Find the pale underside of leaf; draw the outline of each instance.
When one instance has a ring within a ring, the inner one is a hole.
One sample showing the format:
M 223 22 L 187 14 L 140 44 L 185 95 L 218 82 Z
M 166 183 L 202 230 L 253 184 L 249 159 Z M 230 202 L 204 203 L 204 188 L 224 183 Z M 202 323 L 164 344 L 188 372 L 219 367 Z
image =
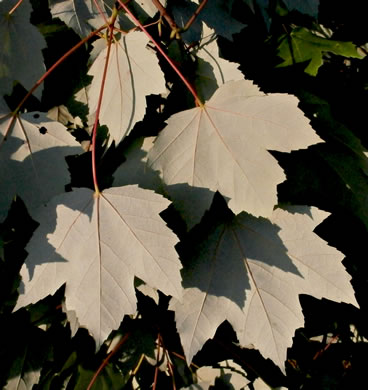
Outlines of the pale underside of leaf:
M 252 345 L 260 351 L 264 357 L 272 359 L 283 371 L 287 348 L 291 345 L 295 330 L 303 325 L 303 317 L 298 298 L 299 294 L 311 294 L 316 297 L 356 304 L 353 290 L 350 284 L 350 278 L 341 262 L 343 255 L 334 248 L 329 246 L 312 231 L 328 214 L 315 208 L 301 207 L 291 207 L 288 212 L 277 208 L 270 221 L 243 213 L 236 217 L 230 225 L 219 226 L 207 239 L 203 246 L 194 255 L 189 269 L 183 275 L 183 284 L 185 288 L 182 302 L 173 299 L 169 308 L 175 311 L 177 327 L 188 362 L 209 338 L 213 337 L 217 327 L 226 319 L 231 323 L 238 336 L 241 345 Z
M 155 15 L 158 11 L 157 7 L 155 6 L 151 0 L 135 0 L 134 2 L 140 6 L 146 13 L 151 18 L 155 16 Z M 161 3 L 163 7 L 166 7 L 166 0 L 160 0 L 160 4 Z
M 105 11 L 105 6 L 103 1 L 97 0 L 97 4 L 98 4 L 102 13 L 101 15 L 93 0 L 50 0 L 50 10 L 53 17 L 61 20 L 69 27 L 73 29 L 76 33 L 82 37 L 87 36 L 92 31 L 93 27 L 97 27 L 104 24 L 108 17 Z
M 75 310 L 80 326 L 86 326 L 93 335 L 99 347 L 112 329 L 117 329 L 125 314 L 135 314 L 136 302 L 133 276 L 137 276 L 151 286 L 159 289 L 165 293 L 180 298 L 182 290 L 180 272 L 181 265 L 174 247 L 177 242 L 176 236 L 169 230 L 158 214 L 170 204 L 165 198 L 150 191 L 141 189 L 136 186 L 127 186 L 106 190 L 95 198 L 92 191 L 87 189 L 79 189 L 53 199 L 46 208 L 41 209 L 36 219 L 41 223 L 27 247 L 29 255 L 21 272 L 24 285 L 24 292 L 19 298 L 17 307 L 33 303 L 54 292 L 66 281 L 66 306 L 68 310 Z
M 141 32 L 131 32 L 112 44 L 99 120 L 101 125 L 107 125 L 112 139 L 118 144 L 132 129 L 137 121 L 142 120 L 145 114 L 147 95 L 164 93 L 166 90 L 164 77 L 154 53 L 146 48 L 149 39 Z M 106 57 L 107 48 L 100 53 L 89 71 L 89 75 L 93 76 L 93 80 L 88 92 L 90 114 L 96 111 Z
M 246 375 L 242 367 L 236 363 L 232 360 L 225 360 L 227 361 L 217 362 L 216 367 L 204 366 L 199 368 L 196 372 L 196 376 L 201 380 L 199 384 L 201 387 L 196 387 L 193 385 L 182 390 L 208 389 L 209 387 L 215 385 L 216 378 L 221 377 L 227 384 L 231 385 L 233 389 L 238 389 L 249 390 L 248 384 L 251 382 L 247 379 L 246 380 Z
M 16 0 L 4 0 L 0 4 L 0 95 L 11 94 L 14 81 L 19 81 L 25 88 L 29 90 L 43 74 L 45 70 L 43 59 L 42 51 L 46 46 L 46 41 L 36 27 L 30 24 L 30 17 L 32 9 L 30 2 L 23 2 L 22 7 L 18 7 L 11 16 L 7 16 L 7 12 L 9 12 L 17 2 Z M 32 93 L 38 98 L 41 98 L 43 86 L 42 85 Z
M 152 148 L 155 137 L 141 137 L 136 139 L 128 146 L 124 152 L 125 162 L 118 167 L 114 174 L 114 186 L 120 186 L 132 184 L 137 184 L 142 188 L 153 190 L 157 193 L 163 194 L 163 184 L 159 174 L 151 169 L 147 165 L 147 156 L 148 150 Z
M 205 26 L 203 27 L 203 37 L 200 46 L 196 52 L 197 59 L 196 80 L 195 84 L 197 93 L 203 101 L 208 101 L 218 87 L 226 82 L 234 80 L 243 80 L 243 73 L 238 68 L 240 64 L 233 63 L 220 57 L 217 42 L 216 35 L 213 30 Z
M 159 135 L 148 156 L 148 164 L 155 170 L 160 171 L 164 182 L 169 185 L 186 183 L 194 187 L 206 188 L 213 192 L 218 191 L 228 199 L 229 206 L 235 214 L 245 210 L 255 215 L 269 217 L 277 200 L 276 186 L 283 181 L 285 177 L 282 169 L 267 150 L 275 150 L 286 152 L 308 146 L 321 141 L 310 126 L 308 120 L 297 107 L 298 101 L 294 96 L 283 94 L 264 95 L 250 82 L 243 80 L 223 84 L 204 108 L 199 107 L 173 115 L 167 122 L 167 126 Z M 209 208 L 212 196 L 199 197 L 192 202 L 198 202 L 196 222 L 201 218 L 205 209 Z
M 63 192 L 70 179 L 65 159 L 66 156 L 83 152 L 79 144 L 67 131 L 63 125 L 46 117 L 45 113 L 35 112 L 20 115 L 8 130 L 12 116 L 0 116 L 0 162 L 1 166 L 0 177 L 1 188 L 0 203 L 0 220 L 5 216 L 13 197 L 18 195 L 23 199 L 31 214 L 36 208 L 50 200 L 54 196 Z

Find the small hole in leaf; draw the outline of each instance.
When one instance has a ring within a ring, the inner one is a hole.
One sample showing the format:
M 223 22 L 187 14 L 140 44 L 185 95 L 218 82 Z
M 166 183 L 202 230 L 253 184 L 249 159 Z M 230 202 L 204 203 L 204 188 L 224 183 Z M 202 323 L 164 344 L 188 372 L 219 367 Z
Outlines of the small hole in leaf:
M 36 119 L 40 117 L 41 116 L 37 113 L 36 113 L 32 116 Z
M 39 128 L 39 132 L 42 134 L 46 134 L 47 133 L 47 129 L 46 128 L 42 126 L 42 127 Z

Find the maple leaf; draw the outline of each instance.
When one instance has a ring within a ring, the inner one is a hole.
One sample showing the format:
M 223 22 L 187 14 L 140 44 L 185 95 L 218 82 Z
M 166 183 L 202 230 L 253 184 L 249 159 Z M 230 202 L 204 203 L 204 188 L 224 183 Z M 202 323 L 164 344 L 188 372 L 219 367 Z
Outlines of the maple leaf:
M 309 65 L 305 68 L 305 72 L 313 76 L 317 74 L 320 67 L 323 63 L 323 53 L 328 52 L 346 57 L 362 59 L 363 57 L 358 53 L 356 45 L 351 42 L 338 41 L 321 37 L 315 34 L 311 31 L 302 27 L 294 28 L 289 35 L 283 35 L 280 39 L 280 44 L 278 48 L 278 56 L 285 60 L 276 66 L 280 67 L 289 66 L 295 63 L 299 63 L 309 61 Z
M 141 8 L 149 17 L 153 18 L 158 11 L 157 7 L 156 7 L 152 1 L 153 0 L 134 0 L 131 4 L 133 10 L 135 15 L 140 15 L 143 13 L 138 9 Z M 161 3 L 163 7 L 166 7 L 166 0 L 160 0 L 160 4 Z M 137 5 L 139 6 L 137 8 L 136 4 Z
M 161 179 L 158 173 L 154 171 L 147 166 L 147 151 L 152 148 L 155 137 L 139 137 L 132 142 L 124 151 L 125 162 L 118 167 L 114 174 L 114 186 L 120 186 L 132 184 L 137 184 L 142 188 L 149 189 L 161 194 L 164 195 L 164 187 Z
M 99 120 L 101 124 L 108 126 L 111 137 L 118 143 L 131 131 L 137 121 L 142 120 L 145 114 L 146 102 L 146 96 L 152 94 L 159 94 L 166 91 L 164 76 L 158 64 L 158 60 L 154 53 L 146 48 L 149 39 L 141 32 L 131 32 L 112 44 Z M 96 111 L 106 57 L 107 47 L 97 57 L 88 73 L 94 78 L 88 92 L 90 114 Z
M 78 373 L 76 381 L 73 384 L 73 390 L 83 390 L 87 389 L 90 384 L 93 381 L 95 388 L 100 389 L 123 389 L 127 383 L 127 379 L 122 374 L 120 369 L 115 365 L 111 363 L 108 363 L 97 377 L 98 378 L 94 378 L 95 374 L 95 370 L 78 365 Z
M 104 18 L 100 13 L 93 0 L 50 0 L 50 10 L 53 17 L 61 20 L 69 27 L 73 29 L 76 33 L 82 37 L 86 36 L 92 31 L 93 27 L 97 27 L 104 23 Z M 98 1 L 100 8 L 103 12 L 105 11 L 104 2 Z M 106 19 L 108 17 L 106 13 L 105 15 Z
M 2 356 L 8 355 L 10 360 L 6 363 L 10 365 L 8 381 L 2 390 L 30 390 L 38 383 L 43 365 L 44 365 L 47 358 L 49 346 L 45 332 L 37 327 L 24 327 L 22 332 L 16 340 L 7 341 L 1 345 L 1 350 Z M 5 320 L 2 325 L 4 330 L 10 331 Z M 11 323 L 12 327 L 14 327 L 14 323 Z M 14 351 L 17 351 L 15 355 Z
M 285 4 L 289 10 L 296 10 L 304 14 L 309 15 L 314 18 L 318 18 L 319 0 L 283 0 Z
M 245 26 L 244 24 L 236 20 L 231 14 L 233 0 L 210 0 L 204 7 L 198 15 L 195 21 L 186 32 L 183 33 L 183 38 L 187 41 L 192 42 L 200 40 L 202 34 L 203 22 L 209 27 L 215 30 L 216 34 L 222 36 L 231 41 L 233 38 L 233 34 L 240 32 Z M 183 28 L 196 10 L 201 1 L 181 0 L 180 1 L 170 2 L 167 9 L 172 13 L 178 26 Z
M 298 101 L 296 97 L 285 94 L 276 94 L 264 95 L 250 81 L 243 80 L 223 84 L 205 106 L 177 113 L 168 119 L 166 128 L 160 133 L 148 155 L 148 166 L 160 171 L 165 183 L 169 185 L 187 183 L 192 187 L 204 188 L 214 192 L 218 190 L 223 196 L 229 198 L 229 207 L 236 213 L 245 210 L 257 216 L 270 216 L 277 201 L 276 186 L 283 181 L 285 177 L 280 166 L 267 150 L 276 150 L 285 152 L 306 147 L 321 140 L 311 128 L 307 119 L 297 107 Z M 197 206 L 197 222 L 212 202 L 212 194 L 205 197 L 190 200 Z
M 238 68 L 239 64 L 228 61 L 220 57 L 217 41 L 217 37 L 213 29 L 210 29 L 205 26 L 203 28 L 203 38 L 198 49 L 195 50 L 195 54 L 197 58 L 196 78 L 195 81 L 196 91 L 202 100 L 207 101 L 217 89 L 220 86 L 226 82 L 234 80 L 242 80 L 244 77 L 242 73 Z
M 42 368 L 48 355 L 48 345 L 46 333 L 37 327 L 25 328 L 22 333 L 18 336 L 17 340 L 12 340 L 11 345 L 8 346 L 8 350 L 4 349 L 4 344 L 2 344 L 2 356 L 6 353 L 9 358 L 9 362 L 11 365 L 8 382 L 3 388 L 3 390 L 30 390 L 38 383 Z M 16 355 L 13 357 L 15 351 L 17 351 Z
M 368 161 L 365 149 L 360 139 L 355 136 L 353 132 L 335 118 L 330 106 L 326 101 L 312 94 L 303 93 L 303 100 L 309 108 L 309 115 L 314 115 L 313 124 L 319 129 L 319 133 L 327 142 L 323 144 L 316 145 L 308 150 L 288 156 L 280 163 L 285 169 L 287 180 L 278 187 L 279 202 L 288 201 L 297 204 L 314 203 L 318 206 L 327 210 L 332 210 L 337 207 L 347 209 L 368 227 L 368 205 L 367 201 L 368 185 Z M 284 194 L 288 194 L 286 199 Z
M 318 15 L 319 5 L 319 0 L 283 0 L 283 1 L 287 8 L 291 11 L 295 10 L 303 14 L 305 14 L 317 19 Z M 269 30 L 271 23 L 271 16 L 269 10 L 270 4 L 270 0 L 243 0 L 248 6 L 255 14 L 255 3 L 258 6 L 264 19 L 267 29 Z
M 270 358 L 283 370 L 287 349 L 291 344 L 295 330 L 303 325 L 303 317 L 298 298 L 298 294 L 310 294 L 316 297 L 356 304 L 354 293 L 349 281 L 349 276 L 341 263 L 343 255 L 334 248 L 329 246 L 312 231 L 328 214 L 316 208 L 294 206 L 285 210 L 279 209 L 275 210 L 270 221 L 243 213 L 237 216 L 229 223 L 220 225 L 203 240 L 192 253 L 188 266 L 182 271 L 184 291 L 182 302 L 172 298 L 170 309 L 175 311 L 177 327 L 188 362 L 209 338 L 213 337 L 217 327 L 225 320 L 229 321 L 236 332 L 241 345 L 254 345 L 266 358 Z
M 23 2 L 10 16 L 8 13 L 17 2 L 16 0 L 5 0 L 0 3 L 0 85 L 0 95 L 11 94 L 14 81 L 19 81 L 25 88 L 29 90 L 43 74 L 45 70 L 43 59 L 42 51 L 46 46 L 45 40 L 36 27 L 29 23 L 32 10 L 30 2 Z M 32 93 L 40 99 L 43 87 L 42 85 Z
M 83 152 L 80 145 L 61 123 L 49 120 L 43 112 L 32 112 L 19 115 L 12 124 L 13 119 L 10 115 L 0 114 L 0 162 L 1 166 L 0 175 L 1 190 L 0 201 L 0 220 L 5 216 L 13 197 L 18 194 L 25 202 L 30 212 L 56 195 L 65 191 L 65 186 L 69 181 L 69 173 L 65 161 L 65 156 Z
M 136 300 L 134 286 L 134 275 L 151 285 L 166 293 L 180 298 L 182 290 L 180 272 L 181 265 L 174 247 L 178 240 L 158 214 L 171 202 L 151 191 L 141 189 L 136 186 L 126 186 L 106 190 L 96 197 L 90 189 L 78 189 L 72 192 L 55 197 L 45 208 L 41 208 L 35 218 L 41 225 L 35 232 L 26 249 L 29 255 L 21 271 L 24 285 L 24 294 L 20 295 L 17 305 L 19 307 L 35 302 L 49 294 L 53 293 L 66 281 L 65 297 L 67 310 L 75 310 L 80 324 L 88 328 L 99 346 L 113 329 L 118 327 L 124 315 L 136 313 Z

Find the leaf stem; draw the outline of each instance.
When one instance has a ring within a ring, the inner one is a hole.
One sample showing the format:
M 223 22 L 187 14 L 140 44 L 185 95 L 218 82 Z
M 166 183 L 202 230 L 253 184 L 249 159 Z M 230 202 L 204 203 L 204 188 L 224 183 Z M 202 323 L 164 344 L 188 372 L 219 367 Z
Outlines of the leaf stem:
M 11 15 L 20 5 L 23 1 L 24 0 L 19 0 L 8 13 L 8 15 Z
M 207 4 L 208 0 L 203 0 L 201 4 L 198 7 L 186 24 L 183 28 L 182 31 L 187 31 L 194 22 L 200 13 L 203 9 L 206 4 Z
M 104 20 L 106 25 L 108 25 L 108 21 L 105 14 L 104 13 L 101 8 L 99 4 L 98 5 L 98 0 L 93 0 L 94 3 L 99 13 L 102 17 Z
M 172 384 L 173 390 L 176 390 L 176 384 L 175 377 L 173 369 L 173 366 L 170 360 L 169 354 L 166 348 L 165 351 L 168 366 L 168 370 L 172 380 Z
M 198 96 L 194 89 L 182 73 L 174 63 L 168 56 L 161 47 L 146 29 L 132 13 L 125 4 L 121 0 L 117 0 L 121 6 L 132 19 L 136 25 L 138 27 L 144 32 L 153 43 L 157 49 L 162 55 L 169 64 L 178 75 L 184 83 L 193 96 L 197 105 L 201 107 L 204 105 Z
M 155 369 L 153 385 L 152 386 L 152 390 L 156 390 L 157 382 L 159 367 L 159 363 L 160 359 L 159 358 L 161 346 L 161 339 L 159 334 L 158 337 L 157 353 L 156 360 L 156 365 Z
M 80 47 L 90 39 L 104 29 L 107 25 L 104 25 L 92 32 L 86 37 L 79 42 L 74 46 L 54 63 L 43 75 L 34 85 L 28 92 L 15 109 L 12 114 L 14 117 L 19 111 L 25 102 L 50 74 L 58 66 L 68 57 L 76 51 Z
M 126 341 L 129 337 L 130 336 L 130 332 L 124 335 L 124 336 L 114 348 L 103 361 L 96 372 L 95 373 L 90 382 L 86 390 L 91 390 L 98 376 L 105 367 L 106 367 L 110 360 L 116 353 Z
M 159 0 L 152 0 L 152 2 L 156 7 L 160 13 L 161 17 L 164 17 L 165 19 L 168 23 L 172 30 L 178 30 L 178 28 L 174 20 L 168 13 L 166 9 L 161 3 Z
M 142 353 L 136 366 L 132 372 L 132 376 L 135 376 L 140 368 L 141 365 L 144 359 L 145 355 Z
M 100 193 L 98 185 L 97 173 L 96 162 L 96 138 L 99 119 L 104 89 L 111 50 L 111 45 L 113 38 L 114 23 L 115 23 L 118 13 L 116 7 L 114 7 L 112 16 L 108 26 L 109 32 L 108 40 L 107 51 L 102 78 L 99 96 L 96 111 L 96 115 L 94 124 L 92 132 L 92 170 L 93 180 L 96 196 Z

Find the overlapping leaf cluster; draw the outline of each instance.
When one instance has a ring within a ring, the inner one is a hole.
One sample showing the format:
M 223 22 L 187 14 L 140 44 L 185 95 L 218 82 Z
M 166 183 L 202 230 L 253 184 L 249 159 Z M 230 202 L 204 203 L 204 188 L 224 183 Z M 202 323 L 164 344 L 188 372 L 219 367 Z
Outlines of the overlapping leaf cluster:
M 265 94 L 250 80 L 246 80 L 236 64 L 221 57 L 217 42 L 218 36 L 231 40 L 245 25 L 232 16 L 233 1 L 209 1 L 187 31 L 181 31 L 182 41 L 168 43 L 164 48 L 177 61 L 182 50 L 194 69 L 190 81 L 196 92 L 196 105 L 175 113 L 167 109 L 178 97 L 175 87 L 182 82 L 173 78 L 155 46 L 129 15 L 120 10 L 114 26 L 116 33 L 111 41 L 104 36 L 94 38 L 87 75 L 91 82 L 74 95 L 74 100 L 88 108 L 88 116 L 82 120 L 70 114 L 63 124 L 50 118 L 50 112 L 19 112 L 8 107 L 9 97 L 16 82 L 28 91 L 44 73 L 42 51 L 46 44 L 41 33 L 30 23 L 31 5 L 25 0 L 10 14 L 16 0 L 5 0 L 0 3 L 0 30 L 3 38 L 0 44 L 0 151 L 1 173 L 0 217 L 3 222 L 15 195 L 23 200 L 31 216 L 39 225 L 26 248 L 28 256 L 21 271 L 22 281 L 16 309 L 39 301 L 65 284 L 65 310 L 70 320 L 74 313 L 80 327 L 86 327 L 94 338 L 98 349 L 126 316 L 137 314 L 137 279 L 171 297 L 168 309 L 174 311 L 177 329 L 188 364 L 226 319 L 232 325 L 241 346 L 253 346 L 283 370 L 287 349 L 297 328 L 304 324 L 298 294 L 356 304 L 350 278 L 341 262 L 343 255 L 312 232 L 329 214 L 312 206 L 278 206 L 277 186 L 286 179 L 283 170 L 271 152 L 289 153 L 323 142 L 313 129 L 294 95 L 277 93 Z M 86 153 L 71 133 L 71 127 L 89 130 L 97 114 L 99 125 L 108 129 L 108 136 L 102 141 L 101 156 L 130 143 L 124 150 L 126 161 L 115 168 L 113 187 L 104 189 L 68 188 L 70 180 L 66 156 Z M 289 39 L 280 40 L 279 54 L 284 60 L 281 66 L 312 59 L 305 71 L 314 76 L 322 64 L 322 53 L 326 51 L 352 57 L 360 57 L 352 44 L 342 45 L 301 28 L 292 30 Z M 110 21 L 113 5 L 99 1 L 62 0 L 50 2 L 50 12 L 83 38 Z M 147 100 L 150 95 L 158 95 L 167 115 L 163 129 L 153 128 L 149 137 L 139 133 L 139 124 L 147 117 Z M 160 2 L 180 31 L 201 2 L 189 1 Z M 160 215 L 172 202 L 187 230 L 179 240 Z M 129 5 L 141 20 L 163 23 L 151 1 L 134 1 Z M 206 227 L 206 214 L 216 214 L 213 204 L 216 192 L 225 199 L 230 216 Z M 299 2 L 285 1 L 285 6 L 315 16 L 317 2 L 309 2 L 309 11 Z M 267 15 L 265 2 L 246 2 L 251 9 L 259 8 Z M 192 232 L 202 228 L 200 238 L 191 240 Z M 40 86 L 33 94 L 40 99 L 43 90 Z

